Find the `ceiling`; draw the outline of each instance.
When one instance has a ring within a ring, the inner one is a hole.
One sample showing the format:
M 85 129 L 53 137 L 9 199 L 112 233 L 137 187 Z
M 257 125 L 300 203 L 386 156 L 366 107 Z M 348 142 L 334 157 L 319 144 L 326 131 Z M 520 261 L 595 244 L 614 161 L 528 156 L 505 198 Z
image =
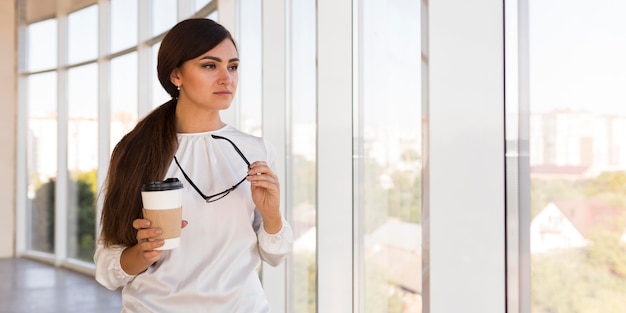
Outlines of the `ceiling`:
M 17 2 L 21 5 L 25 5 L 25 11 L 24 11 L 26 23 L 30 23 L 39 21 L 53 17 L 57 15 L 57 13 L 68 13 L 98 2 L 97 0 L 21 0 Z

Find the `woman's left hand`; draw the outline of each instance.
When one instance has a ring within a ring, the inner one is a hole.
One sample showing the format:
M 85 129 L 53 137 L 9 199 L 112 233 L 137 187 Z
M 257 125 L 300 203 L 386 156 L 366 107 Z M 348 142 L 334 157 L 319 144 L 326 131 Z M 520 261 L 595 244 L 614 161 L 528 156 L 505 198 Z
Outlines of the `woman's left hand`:
M 260 161 L 256 161 L 251 164 L 248 172 L 247 181 L 249 181 L 251 186 L 252 198 L 263 219 L 265 230 L 270 234 L 278 232 L 282 226 L 282 221 L 280 211 L 280 188 L 278 178 L 269 167 L 266 162 Z

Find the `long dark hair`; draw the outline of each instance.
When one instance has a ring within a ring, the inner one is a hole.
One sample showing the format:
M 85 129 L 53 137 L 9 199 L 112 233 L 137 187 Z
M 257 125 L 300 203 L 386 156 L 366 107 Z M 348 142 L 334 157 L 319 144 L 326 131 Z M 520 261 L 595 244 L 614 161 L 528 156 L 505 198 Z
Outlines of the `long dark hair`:
M 134 219 L 142 218 L 142 206 L 140 190 L 141 184 L 164 179 L 178 146 L 176 131 L 176 110 L 178 91 L 176 87 L 169 79 L 172 71 L 187 61 L 203 54 L 212 49 L 224 40 L 229 39 L 235 44 L 230 32 L 221 25 L 209 19 L 188 19 L 180 22 L 167 33 L 161 44 L 158 55 L 157 71 L 159 80 L 164 89 L 171 95 L 172 99 L 158 107 L 137 123 L 137 125 L 118 142 L 112 153 L 106 178 L 102 192 L 104 198 L 101 222 L 103 243 L 107 246 L 114 245 L 132 246 L 137 243 L 136 230 L 131 226 Z

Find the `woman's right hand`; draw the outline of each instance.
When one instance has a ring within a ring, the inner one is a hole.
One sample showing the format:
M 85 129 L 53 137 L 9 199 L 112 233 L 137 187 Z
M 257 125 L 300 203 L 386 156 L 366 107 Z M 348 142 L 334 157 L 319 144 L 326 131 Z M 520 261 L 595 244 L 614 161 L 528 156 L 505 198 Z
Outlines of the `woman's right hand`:
M 161 228 L 150 228 L 150 221 L 146 219 L 135 219 L 131 226 L 137 230 L 137 244 L 130 246 L 123 250 L 120 259 L 120 265 L 125 272 L 130 275 L 136 275 L 146 270 L 151 265 L 160 259 L 162 252 L 161 250 L 153 250 L 164 244 L 164 241 L 156 239 L 161 233 Z
M 150 228 L 150 221 L 146 219 L 137 219 L 133 221 L 132 225 L 137 231 L 137 239 L 138 243 L 125 249 L 122 253 L 120 260 L 121 267 L 128 275 L 136 275 L 146 270 L 151 265 L 158 261 L 161 257 L 163 251 L 155 249 L 163 245 L 165 241 L 156 238 L 160 236 L 163 231 L 159 228 Z M 189 222 L 183 220 L 181 224 L 181 228 L 185 228 Z
M 164 243 L 164 239 L 155 239 L 161 235 L 163 231 L 159 228 L 150 228 L 151 224 L 149 220 L 145 219 L 137 219 L 133 221 L 133 228 L 137 229 L 137 244 L 139 255 L 143 260 L 143 263 L 150 265 L 159 260 L 163 251 L 154 249 L 161 247 Z

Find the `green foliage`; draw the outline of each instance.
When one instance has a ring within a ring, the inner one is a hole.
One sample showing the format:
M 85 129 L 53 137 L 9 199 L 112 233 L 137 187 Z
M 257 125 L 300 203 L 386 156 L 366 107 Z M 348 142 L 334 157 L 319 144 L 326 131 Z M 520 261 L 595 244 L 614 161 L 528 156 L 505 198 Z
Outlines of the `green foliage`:
M 83 173 L 77 173 L 71 177 L 68 186 L 68 211 L 69 255 L 85 261 L 91 262 L 95 248 L 96 205 L 95 201 L 96 191 L 96 170 Z M 55 211 L 55 200 L 56 180 L 52 179 L 40 185 L 36 192 L 32 203 L 33 237 L 33 248 L 39 251 L 54 252 L 55 225 L 54 221 Z
M 585 192 L 588 197 L 592 197 L 604 200 L 607 203 L 615 207 L 626 207 L 626 172 L 620 171 L 608 172 L 603 173 L 596 178 L 586 182 L 585 187 Z
M 601 174 L 596 178 L 590 181 L 588 185 L 587 190 L 588 194 L 592 195 L 604 193 L 622 194 L 626 194 L 626 173 L 623 171 L 617 171 L 613 172 L 605 172 Z
M 604 312 L 626 312 L 626 301 L 623 301 L 626 290 L 626 280 L 613 275 L 606 267 L 588 262 L 584 250 L 576 249 L 545 255 L 534 255 L 532 261 L 532 312 L 539 313 L 571 313 Z
M 293 185 L 298 187 L 291 189 L 293 196 L 293 203 L 305 203 L 316 204 L 316 163 L 311 161 L 307 161 L 304 157 L 295 155 L 292 161 L 293 179 Z
M 589 231 L 586 238 L 592 243 L 585 248 L 571 249 L 549 254 L 536 254 L 532 256 L 532 313 L 576 313 L 599 312 L 626 312 L 626 273 L 626 245 L 619 240 L 624 230 L 626 214 L 620 217 L 605 221 L 600 225 Z M 531 216 L 533 217 L 551 201 L 579 199 L 601 199 L 614 207 L 626 207 L 626 172 L 611 172 L 602 174 L 594 179 L 577 181 L 561 180 L 531 180 Z
M 389 216 L 399 217 L 403 221 L 415 223 L 421 223 L 421 202 L 422 198 L 421 193 L 421 177 L 407 172 L 397 171 L 392 173 L 390 177 L 394 184 L 394 188 L 389 189 L 387 193 L 388 201 Z
M 96 169 L 88 172 L 78 173 L 73 178 L 69 194 L 75 196 L 75 202 L 70 205 L 70 214 L 75 214 L 74 219 L 77 221 L 75 225 L 77 227 L 75 234 L 71 234 L 71 240 L 74 240 L 73 245 L 77 246 L 76 258 L 86 261 L 92 261 L 95 250 L 96 204 L 95 199 L 97 186 L 96 181 L 97 174 Z
M 358 186 L 358 194 L 362 195 L 361 202 L 356 205 L 365 213 L 365 233 L 370 233 L 383 224 L 391 217 L 397 218 L 403 221 L 417 223 L 421 223 L 421 202 L 422 198 L 421 189 L 421 176 L 418 170 L 406 171 L 396 170 L 383 167 L 373 160 L 365 159 L 361 172 L 363 176 L 360 180 L 361 185 Z
M 364 289 L 364 312 L 369 313 L 387 312 L 391 313 L 402 312 L 402 307 L 403 301 L 401 288 L 389 281 L 387 276 L 388 268 L 378 266 L 372 262 L 368 262 L 364 265 L 367 267 L 364 271 L 364 284 L 360 287 Z
M 530 184 L 531 208 L 531 219 L 533 218 L 551 202 L 553 201 L 567 199 L 583 199 L 586 197 L 585 192 L 585 184 L 581 182 L 566 180 L 547 180 L 533 179 Z
M 363 168 L 359 170 L 361 177 L 359 177 L 356 194 L 359 195 L 359 201 L 356 205 L 363 215 L 364 219 L 364 233 L 370 233 L 387 221 L 388 215 L 388 199 L 387 190 L 382 187 L 380 182 L 380 178 L 384 173 L 384 169 L 376 161 L 369 159 L 364 159 L 361 165 Z
M 615 207 L 626 207 L 626 173 L 622 171 L 610 172 L 603 173 L 594 179 L 571 181 L 573 180 L 555 180 L 531 179 L 531 218 L 535 216 L 551 201 L 567 199 L 571 200 L 576 199 L 596 198 L 604 200 L 607 203 Z
M 55 223 L 54 224 L 55 207 L 55 179 L 49 181 L 40 185 L 35 192 L 35 196 L 31 203 L 31 210 L 32 214 L 31 221 L 31 237 L 32 248 L 38 251 L 54 253 Z
M 356 170 L 360 176 L 355 179 L 356 192 L 359 196 L 356 205 L 364 218 L 364 233 L 371 233 L 391 218 L 397 218 L 403 221 L 415 223 L 421 223 L 421 176 L 418 168 L 405 171 L 397 170 L 392 167 L 383 167 L 374 160 L 365 158 Z M 371 267 L 364 271 L 364 311 L 369 312 L 402 312 L 404 290 L 388 280 L 387 274 L 388 268 L 380 268 L 369 262 L 366 266 Z M 293 312 L 316 312 L 316 279 L 315 256 L 301 253 L 292 256 L 293 282 Z M 294 156 L 293 163 L 293 185 L 299 186 L 293 190 L 293 203 L 315 203 L 316 192 L 315 185 L 315 163 L 306 160 L 301 157 Z M 417 160 L 419 156 L 416 151 L 406 151 L 406 160 Z
M 297 253 L 292 256 L 293 262 L 292 266 L 293 276 L 293 312 L 303 312 L 316 313 L 316 270 L 315 255 L 311 253 Z
M 622 217 L 606 222 L 602 227 L 598 227 L 591 232 L 588 239 L 593 243 L 586 248 L 589 263 L 607 270 L 618 278 L 626 278 L 626 244 L 619 240 L 624 230 L 624 218 L 626 215 L 622 215 Z

